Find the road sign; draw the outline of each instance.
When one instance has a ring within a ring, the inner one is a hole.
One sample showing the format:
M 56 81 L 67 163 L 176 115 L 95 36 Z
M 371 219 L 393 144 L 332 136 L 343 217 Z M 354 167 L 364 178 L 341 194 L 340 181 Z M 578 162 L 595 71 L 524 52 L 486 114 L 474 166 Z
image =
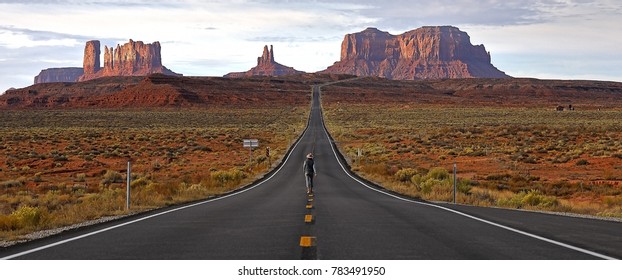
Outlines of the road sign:
M 244 139 L 243 142 L 243 147 L 246 148 L 254 148 L 259 147 L 259 144 L 258 139 Z
M 259 147 L 259 143 L 258 139 L 243 139 L 243 147 L 245 148 L 249 148 L 250 155 L 249 156 L 249 168 L 252 168 L 252 152 L 253 148 Z

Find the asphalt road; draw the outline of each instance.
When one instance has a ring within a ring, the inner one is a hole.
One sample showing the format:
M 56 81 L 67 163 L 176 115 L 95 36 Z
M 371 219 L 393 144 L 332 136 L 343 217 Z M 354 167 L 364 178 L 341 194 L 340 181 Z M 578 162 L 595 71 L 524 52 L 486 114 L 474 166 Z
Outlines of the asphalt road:
M 129 219 L 95 226 L 0 250 L 0 258 L 17 259 L 62 259 L 66 260 L 103 259 L 318 259 L 585 259 L 622 258 L 622 223 L 527 212 L 420 202 L 385 193 L 347 173 L 338 159 L 323 125 L 318 99 L 319 91 L 316 87 L 309 126 L 278 171 L 265 181 L 229 196 L 188 205 L 156 211 Z M 318 172 L 314 197 L 307 197 L 302 170 L 303 157 L 309 152 L 314 152 Z

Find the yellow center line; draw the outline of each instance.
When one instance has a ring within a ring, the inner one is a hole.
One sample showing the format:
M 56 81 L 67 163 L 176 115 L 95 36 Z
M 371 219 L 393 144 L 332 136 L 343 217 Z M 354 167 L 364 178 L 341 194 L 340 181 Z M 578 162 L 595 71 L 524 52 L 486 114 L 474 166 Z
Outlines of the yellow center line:
M 300 241 L 300 246 L 303 247 L 315 247 L 316 245 L 316 237 L 312 236 L 301 236 Z

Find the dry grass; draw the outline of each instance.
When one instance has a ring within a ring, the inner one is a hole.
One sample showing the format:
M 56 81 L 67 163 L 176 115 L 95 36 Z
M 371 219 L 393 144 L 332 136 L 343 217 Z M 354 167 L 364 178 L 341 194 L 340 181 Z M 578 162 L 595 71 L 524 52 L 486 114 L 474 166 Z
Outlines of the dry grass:
M 455 161 L 458 166 L 459 190 L 457 201 L 468 204 L 558 211 L 607 216 L 622 216 L 622 125 L 619 121 L 622 112 L 615 110 L 595 110 L 556 112 L 547 108 L 512 108 L 474 107 L 464 108 L 410 104 L 361 104 L 354 102 L 333 102 L 328 94 L 323 100 L 328 128 L 339 143 L 341 152 L 348 158 L 354 171 L 395 191 L 430 200 L 449 201 L 453 199 L 453 178 L 439 175 L 451 170 Z M 359 149 L 363 156 L 358 157 Z
M 230 191 L 254 180 L 282 158 L 294 137 L 303 130 L 308 112 L 308 107 L 283 106 L 252 108 L 214 108 L 197 110 L 131 111 L 98 110 L 34 111 L 0 111 L 0 239 L 13 239 L 32 231 L 58 227 L 105 216 L 125 213 L 125 187 L 127 160 L 132 161 L 132 211 L 139 211 L 208 197 Z M 249 164 L 248 149 L 242 148 L 242 139 L 258 138 L 262 147 L 254 153 L 253 162 Z M 271 147 L 271 161 L 266 158 L 265 149 Z

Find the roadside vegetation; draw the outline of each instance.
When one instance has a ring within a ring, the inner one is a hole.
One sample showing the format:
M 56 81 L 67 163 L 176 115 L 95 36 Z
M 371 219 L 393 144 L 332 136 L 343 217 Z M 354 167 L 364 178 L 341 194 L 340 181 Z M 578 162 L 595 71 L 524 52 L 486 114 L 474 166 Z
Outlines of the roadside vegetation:
M 140 211 L 209 197 L 233 190 L 253 181 L 266 172 L 282 158 L 293 140 L 304 128 L 308 112 L 307 106 L 283 106 L 251 108 L 224 107 L 220 108 L 152 111 L 146 110 L 64 110 L 0 111 L 0 240 L 11 240 L 29 232 L 68 225 L 105 216 L 127 214 L 125 207 L 126 169 L 128 160 L 132 162 L 131 212 Z M 252 162 L 249 162 L 249 150 L 242 147 L 242 139 L 259 139 L 260 147 L 253 152 Z M 270 147 L 270 157 L 266 157 L 266 147 Z
M 333 96 L 324 95 L 325 118 L 329 130 L 354 171 L 368 179 L 397 192 L 432 201 L 453 201 L 453 162 L 458 166 L 458 203 L 476 205 L 579 213 L 599 216 L 622 217 L 622 136 L 621 111 L 613 109 L 557 112 L 550 108 L 532 108 L 480 106 L 466 107 L 396 103 L 368 104 L 341 99 L 337 102 L 331 102 Z

